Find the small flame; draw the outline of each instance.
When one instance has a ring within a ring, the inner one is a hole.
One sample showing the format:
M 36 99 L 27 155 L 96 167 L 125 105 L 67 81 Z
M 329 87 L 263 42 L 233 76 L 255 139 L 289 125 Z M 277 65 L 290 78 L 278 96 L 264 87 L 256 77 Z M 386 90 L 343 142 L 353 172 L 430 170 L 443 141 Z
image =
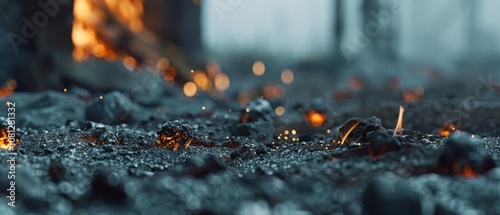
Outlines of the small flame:
M 349 135 L 361 122 L 362 121 L 359 121 L 357 122 L 350 128 L 349 129 L 346 133 L 344 137 L 343 135 L 341 142 L 341 144 L 342 146 Z
M 403 118 L 404 110 L 405 110 L 401 105 L 400 108 L 399 115 L 398 119 L 397 124 L 394 130 L 394 134 L 392 135 L 402 135 L 403 129 L 402 125 L 403 123 Z

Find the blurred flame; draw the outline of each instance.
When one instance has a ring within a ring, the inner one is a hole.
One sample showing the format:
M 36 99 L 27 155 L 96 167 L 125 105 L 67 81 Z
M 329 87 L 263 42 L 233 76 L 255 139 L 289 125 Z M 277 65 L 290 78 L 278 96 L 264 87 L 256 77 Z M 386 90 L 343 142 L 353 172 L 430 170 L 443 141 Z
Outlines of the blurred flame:
M 205 91 L 209 90 L 211 86 L 211 82 L 209 80 L 207 75 L 202 71 L 198 71 L 193 74 L 194 82 L 198 88 L 199 87 L 201 90 Z
M 292 83 L 294 79 L 294 75 L 293 71 L 289 69 L 286 69 L 282 71 L 281 75 L 281 79 L 284 84 L 290 84 Z
M 106 22 L 106 17 L 105 12 L 101 10 L 97 4 L 102 4 L 121 22 L 135 32 L 141 31 L 143 28 L 143 23 L 141 18 L 143 14 L 143 0 L 74 0 L 73 16 L 74 15 L 72 34 L 72 39 L 74 46 L 73 55 L 74 59 L 80 61 L 84 60 L 90 56 L 94 56 L 99 58 L 114 59 L 117 57 L 117 53 L 99 38 L 96 28 Z
M 327 114 L 322 112 L 319 112 L 315 110 L 308 110 L 305 114 L 304 118 L 308 124 L 314 127 L 319 127 L 323 125 L 326 121 L 327 117 Z
M 214 83 L 215 86 L 218 91 L 224 91 L 229 88 L 230 84 L 230 80 L 229 78 L 226 74 L 220 73 L 215 76 Z
M 9 79 L 7 82 L 5 87 L 1 88 L 0 89 L 0 98 L 4 98 L 8 97 L 14 93 L 14 91 L 17 87 L 17 82 L 13 79 Z
M 161 58 L 160 61 L 159 59 L 156 65 L 157 70 L 161 72 L 165 71 L 167 68 L 168 70 L 168 68 L 170 64 L 169 60 L 165 58 Z
M 407 103 L 415 102 L 419 100 L 425 93 L 425 89 L 422 87 L 420 86 L 414 89 L 409 90 L 403 93 L 403 100 Z
M 458 132 L 460 131 L 456 126 L 454 123 L 448 122 L 450 123 L 445 123 L 440 127 L 439 132 L 440 136 L 445 137 L 447 137 L 451 135 L 451 133 Z
M 195 83 L 191 82 L 188 82 L 184 85 L 183 90 L 185 95 L 189 97 L 194 97 L 192 96 L 196 95 L 197 91 L 197 87 Z
M 285 112 L 285 108 L 281 106 L 277 106 L 279 107 L 276 107 L 275 112 L 278 116 L 280 116 L 284 114 Z
M 265 72 L 265 64 L 261 61 L 257 61 L 253 64 L 252 68 L 252 72 L 253 70 L 254 75 L 258 76 L 262 76 Z
M 352 90 L 361 90 L 364 86 L 364 82 L 362 78 L 357 76 L 353 76 L 355 77 L 351 77 L 349 81 L 349 85 Z
M 240 91 L 242 92 L 238 93 L 238 101 L 240 105 L 244 105 L 250 102 L 251 98 L 251 94 L 245 91 Z
M 286 91 L 285 90 L 283 86 L 276 84 L 272 84 L 265 86 L 263 89 L 263 94 L 266 99 L 271 100 L 277 99 L 282 97 L 284 96 Z

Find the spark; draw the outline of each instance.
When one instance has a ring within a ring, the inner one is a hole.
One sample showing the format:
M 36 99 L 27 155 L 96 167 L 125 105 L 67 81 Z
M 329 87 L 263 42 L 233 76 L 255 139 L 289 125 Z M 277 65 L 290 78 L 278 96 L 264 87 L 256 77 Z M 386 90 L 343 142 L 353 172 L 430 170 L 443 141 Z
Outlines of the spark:
M 359 121 L 353 125 L 347 132 L 345 135 L 344 137 L 343 135 L 341 142 L 341 144 L 342 146 L 349 135 L 354 129 L 355 128 L 362 122 L 360 121 Z

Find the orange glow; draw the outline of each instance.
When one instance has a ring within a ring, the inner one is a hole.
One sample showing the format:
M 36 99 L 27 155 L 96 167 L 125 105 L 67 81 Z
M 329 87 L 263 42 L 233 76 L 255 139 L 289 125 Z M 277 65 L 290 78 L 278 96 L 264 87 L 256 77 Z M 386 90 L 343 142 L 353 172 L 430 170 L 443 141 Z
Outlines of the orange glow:
M 479 174 L 469 166 L 466 166 L 462 168 L 461 175 L 466 178 L 474 178 L 478 176 Z
M 230 80 L 228 76 L 226 74 L 220 73 L 216 75 L 214 81 L 215 88 L 219 91 L 224 91 L 229 88 L 230 84 Z
M 356 90 L 361 90 L 364 86 L 364 84 L 363 79 L 357 76 L 353 77 L 349 80 L 349 85 L 351 89 Z
M 279 106 L 275 109 L 275 113 L 280 116 L 284 114 L 285 112 L 285 108 L 281 106 Z
M 250 102 L 251 98 L 251 94 L 245 91 L 243 91 L 238 94 L 238 101 L 240 105 L 244 105 Z
M 253 65 L 252 70 L 254 74 L 254 75 L 258 76 L 262 76 L 265 72 L 265 64 L 261 61 L 256 61 Z
M 293 71 L 289 69 L 286 69 L 282 71 L 281 75 L 281 79 L 284 84 L 290 84 L 292 83 L 294 79 L 294 75 Z
M 263 94 L 265 98 L 271 100 L 280 98 L 284 96 L 285 94 L 285 90 L 283 86 L 276 84 L 270 84 L 272 85 L 265 86 L 263 89 Z
M 445 137 L 447 137 L 451 135 L 451 134 L 455 132 L 459 132 L 460 131 L 454 124 L 450 122 L 451 123 L 446 123 L 441 126 L 439 130 L 439 132 L 440 136 Z
M 361 122 L 362 121 L 359 121 L 353 125 L 346 133 L 345 136 L 342 137 L 341 144 L 342 146 L 345 142 L 345 141 L 349 135 Z
M 307 123 L 312 126 L 315 127 L 319 127 L 323 125 L 326 121 L 327 117 L 327 114 L 325 113 L 319 112 L 315 110 L 308 110 L 305 115 L 304 117 Z
M 8 80 L 5 87 L 0 88 L 0 98 L 5 98 L 11 96 L 14 92 L 17 86 L 17 82 L 13 79 L 9 79 L 11 80 Z
M 206 91 L 211 88 L 211 83 L 206 74 L 202 71 L 196 71 L 193 76 L 194 82 L 198 88 L 199 88 L 204 91 Z
M 425 91 L 423 87 L 417 87 L 417 88 L 410 90 L 407 91 L 403 93 L 403 99 L 406 103 L 415 102 L 417 101 L 424 95 Z
M 158 71 L 162 72 L 168 69 L 170 64 L 169 60 L 165 58 L 160 58 L 162 59 L 158 60 L 156 67 Z
M 126 68 L 130 70 L 132 70 L 136 68 L 137 66 L 137 61 L 132 57 L 128 56 L 124 58 L 123 63 Z
M 398 119 L 396 127 L 395 127 L 393 135 L 402 135 L 403 129 L 403 125 L 402 127 L 403 122 L 403 118 L 404 110 L 405 110 L 401 105 L 400 108 L 399 115 Z
M 173 67 L 169 66 L 171 67 L 169 67 L 163 72 L 164 78 L 164 80 L 172 82 L 174 82 L 175 78 L 177 74 L 177 70 Z
M 15 147 L 19 141 L 19 139 L 15 138 L 15 141 L 13 146 L 11 146 L 9 142 L 9 139 L 8 134 L 9 136 L 8 128 L 6 127 L 1 126 L 0 129 L 0 147 L 1 149 L 10 150 L 13 148 L 11 147 Z
M 81 61 L 86 59 L 91 55 L 99 58 L 114 59 L 116 58 L 117 53 L 99 38 L 97 28 L 102 26 L 107 21 L 106 14 L 98 5 L 101 4 L 108 9 L 113 16 L 119 21 L 130 28 L 133 32 L 140 32 L 143 28 L 143 23 L 141 18 L 143 14 L 143 0 L 75 0 L 73 9 L 74 21 L 73 19 L 72 40 L 74 45 L 73 56 L 75 60 Z
M 189 97 L 194 97 L 192 96 L 196 95 L 197 91 L 197 87 L 195 83 L 191 82 L 188 82 L 184 85 L 183 90 L 185 95 Z

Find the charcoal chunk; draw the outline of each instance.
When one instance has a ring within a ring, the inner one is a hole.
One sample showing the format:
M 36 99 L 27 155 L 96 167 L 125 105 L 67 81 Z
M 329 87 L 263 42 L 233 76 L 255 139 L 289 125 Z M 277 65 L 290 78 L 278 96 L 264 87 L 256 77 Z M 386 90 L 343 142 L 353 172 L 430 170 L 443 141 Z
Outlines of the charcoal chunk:
M 187 162 L 178 170 L 178 174 L 184 176 L 189 175 L 198 178 L 203 178 L 211 174 L 212 174 L 227 170 L 218 159 L 214 156 L 209 154 L 205 154 L 200 157 L 193 157 L 187 160 Z
M 376 131 L 383 130 L 380 119 L 373 116 L 372 117 L 363 119 L 356 117 L 350 119 L 343 124 L 339 129 L 339 134 L 343 139 L 347 134 L 348 136 L 346 139 L 345 143 L 356 142 L 369 142 L 372 133 Z M 353 126 L 354 128 L 350 133 L 348 132 Z
M 136 105 L 126 96 L 119 92 L 115 91 L 104 95 L 102 99 L 96 101 L 89 106 L 86 110 L 86 116 L 87 120 L 108 124 L 115 124 L 128 123 L 132 121 L 132 112 Z
M 444 148 L 439 158 L 439 164 L 442 170 L 445 174 L 458 175 L 466 177 L 474 177 L 480 174 L 483 174 L 487 172 L 491 169 L 495 168 L 496 164 L 490 155 L 481 146 L 476 144 L 477 140 L 471 137 L 471 135 L 465 132 L 458 133 L 454 133 L 446 140 Z
M 99 136 L 96 143 L 100 145 L 117 145 L 119 142 L 117 137 L 113 132 L 108 130 Z
M 247 146 L 244 146 L 234 151 L 230 154 L 230 158 L 233 159 L 241 159 L 245 160 L 253 158 L 257 156 L 257 153 L 255 149 L 251 147 Z
M 238 136 L 253 137 L 257 140 L 262 141 L 271 141 L 275 139 L 276 133 L 274 127 L 271 122 L 261 121 L 257 121 L 259 122 L 254 122 L 242 124 L 240 124 L 234 127 L 231 132 L 233 136 Z
M 269 121 L 273 120 L 274 116 L 274 112 L 272 108 L 270 103 L 267 100 L 259 98 L 260 99 L 255 99 L 251 101 L 246 105 L 242 108 L 241 113 L 240 121 L 241 123 L 245 123 L 259 121 Z
M 391 175 L 390 177 L 378 177 L 369 182 L 363 193 L 363 202 L 365 211 L 370 215 L 399 215 L 403 214 L 414 215 L 418 215 L 422 214 L 422 206 L 419 194 L 412 188 Z
M 66 172 L 66 169 L 63 164 L 59 161 L 54 161 L 50 163 L 48 174 L 52 182 L 57 183 L 61 182 Z
M 369 148 L 369 152 L 372 157 L 376 157 L 385 153 L 392 151 L 397 151 L 401 149 L 402 145 L 401 141 L 393 136 L 384 132 L 380 131 L 379 131 L 372 133 L 371 137 L 368 148 Z
M 190 125 L 181 123 L 181 122 L 177 120 L 164 123 L 157 132 L 158 137 L 157 141 L 156 146 L 169 149 L 176 150 L 189 147 L 190 144 L 193 138 L 193 129 Z
M 98 171 L 92 180 L 91 184 L 92 188 L 93 199 L 100 199 L 110 203 L 122 203 L 126 199 L 127 195 L 125 191 L 122 177 L 118 173 L 105 170 L 98 170 Z

